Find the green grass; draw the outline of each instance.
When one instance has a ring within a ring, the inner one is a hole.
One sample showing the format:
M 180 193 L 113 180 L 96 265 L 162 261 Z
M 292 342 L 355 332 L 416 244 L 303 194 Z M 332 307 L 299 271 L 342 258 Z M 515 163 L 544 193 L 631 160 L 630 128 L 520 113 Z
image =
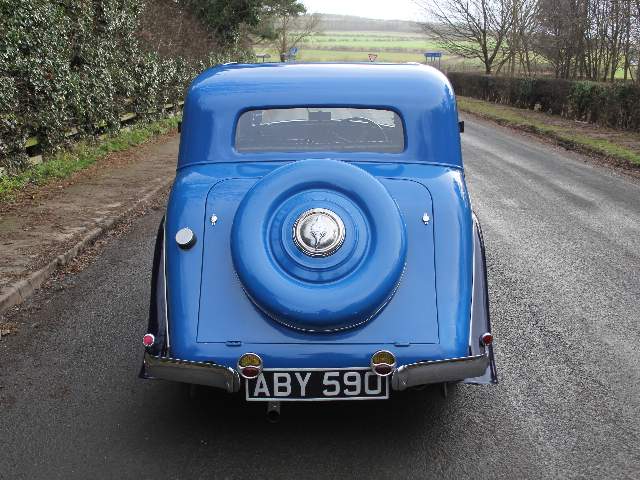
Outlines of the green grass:
M 571 122 L 567 121 L 565 125 L 557 125 L 546 123 L 533 117 L 528 110 L 520 111 L 512 107 L 507 107 L 480 100 L 464 97 L 458 97 L 457 100 L 459 109 L 497 122 L 501 124 L 532 132 L 536 134 L 551 138 L 570 149 L 585 151 L 627 162 L 640 167 L 640 151 L 598 136 L 590 136 L 571 126 Z
M 570 134 L 566 133 L 562 134 L 562 138 L 568 141 L 575 143 L 595 152 L 613 158 L 623 159 L 635 165 L 640 166 L 640 152 L 632 150 L 623 146 L 601 138 L 594 138 L 578 134 Z
M 482 66 L 478 59 L 463 59 L 446 51 L 439 42 L 418 32 L 344 31 L 328 31 L 314 34 L 308 37 L 299 47 L 298 61 L 307 62 L 341 62 L 368 61 L 368 53 L 375 53 L 379 55 L 377 61 L 394 63 L 415 62 L 425 63 L 425 59 L 423 55 L 424 51 L 443 51 L 441 64 L 444 68 L 463 65 L 472 70 Z M 271 56 L 271 61 L 278 61 L 279 55 L 274 50 L 266 50 Z M 616 78 L 622 79 L 625 73 L 621 67 L 616 73 Z M 257 51 L 264 51 L 260 47 L 256 47 Z
M 176 128 L 180 117 L 171 117 L 147 124 L 134 126 L 129 130 L 124 130 L 98 141 L 81 141 L 69 148 L 53 155 L 42 163 L 31 167 L 17 174 L 0 177 L 0 202 L 10 199 L 12 195 L 29 184 L 42 185 L 56 179 L 65 178 L 93 164 L 110 153 L 123 151 L 146 142 L 154 136 L 166 133 Z
M 302 62 L 369 62 L 368 53 L 378 54 L 377 62 L 401 63 L 412 62 L 425 63 L 424 51 L 443 51 L 442 67 L 458 64 L 464 60 L 459 57 L 448 54 L 439 46 L 437 42 L 419 33 L 362 31 L 364 32 L 324 32 L 310 36 L 299 47 L 297 61 Z M 270 61 L 278 61 L 280 55 L 274 50 L 256 46 L 256 51 L 260 53 L 265 52 L 271 55 Z M 465 64 L 479 64 L 473 60 L 466 60 Z
M 400 49 L 410 51 L 421 54 L 425 51 L 432 50 L 439 50 L 438 43 L 418 34 L 414 34 L 404 35 L 391 33 L 373 32 L 364 32 L 360 33 L 352 32 L 348 32 L 334 33 L 328 32 L 326 33 L 311 35 L 301 46 L 302 49 L 326 49 L 367 50 L 375 53 L 377 50 Z
M 377 52 L 373 50 L 351 51 L 308 49 L 301 48 L 297 57 L 297 61 L 302 62 L 369 62 L 368 53 L 378 53 L 377 62 L 390 62 L 394 63 L 413 62 L 424 62 L 424 58 L 423 54 L 402 52 Z M 277 58 L 275 52 L 271 51 L 272 59 Z

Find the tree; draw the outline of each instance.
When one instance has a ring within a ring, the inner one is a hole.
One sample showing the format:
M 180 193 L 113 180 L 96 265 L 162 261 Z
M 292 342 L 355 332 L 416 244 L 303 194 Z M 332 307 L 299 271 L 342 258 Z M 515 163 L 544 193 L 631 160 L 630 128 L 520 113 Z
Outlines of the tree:
M 300 37 L 297 32 L 303 33 L 308 25 L 302 24 L 300 30 L 294 20 L 301 18 L 313 19 L 308 26 L 316 28 L 317 20 L 316 16 L 302 17 L 306 10 L 300 0 L 178 0 L 191 9 L 213 33 L 216 40 L 221 46 L 237 46 L 239 42 L 249 37 L 265 41 L 274 41 L 280 38 L 280 43 L 294 45 L 310 34 L 312 30 Z
M 539 30 L 536 36 L 534 48 L 536 52 L 547 60 L 553 69 L 556 78 L 574 78 L 578 69 L 587 69 L 585 58 L 585 51 L 590 51 L 589 42 L 584 33 L 589 30 L 589 17 L 588 0 L 539 0 L 540 7 L 539 12 Z
M 631 67 L 630 59 L 633 54 L 632 41 L 632 34 L 638 23 L 632 19 L 632 5 L 630 0 L 538 0 L 540 29 L 536 36 L 535 52 L 545 58 L 553 68 L 557 77 L 566 79 L 583 78 L 599 81 L 613 81 L 619 69 L 623 68 L 625 80 Z
M 237 45 L 241 41 L 244 30 L 257 28 L 269 13 L 271 5 L 275 0 L 178 0 L 183 4 L 190 8 L 210 30 L 219 44 L 226 47 Z
M 275 50 L 281 54 L 285 54 L 292 48 L 298 46 L 298 44 L 316 31 L 319 24 L 320 18 L 318 15 L 306 15 L 306 10 L 304 6 L 296 1 L 284 0 L 275 0 L 272 11 L 269 16 L 268 28 L 267 32 L 263 32 L 263 36 L 271 40 L 270 42 Z
M 532 57 L 533 39 L 538 28 L 539 24 L 539 0 L 512 0 L 512 24 L 508 39 L 508 43 L 507 50 L 508 54 L 509 72 L 511 76 L 515 75 L 518 68 L 527 75 L 532 75 Z
M 211 32 L 190 9 L 186 8 L 174 0 L 154 0 L 144 2 L 144 9 L 139 16 L 140 23 L 137 34 L 141 41 L 140 45 L 145 50 L 156 54 L 163 58 L 181 58 L 198 61 L 206 61 L 211 54 L 219 50 L 219 46 Z
M 425 0 L 417 3 L 423 7 L 430 19 L 428 23 L 422 24 L 423 31 L 436 38 L 448 52 L 469 59 L 479 59 L 484 66 L 486 74 L 491 74 L 496 63 L 499 69 L 508 59 L 507 48 L 507 37 L 513 24 L 513 17 L 512 0 Z

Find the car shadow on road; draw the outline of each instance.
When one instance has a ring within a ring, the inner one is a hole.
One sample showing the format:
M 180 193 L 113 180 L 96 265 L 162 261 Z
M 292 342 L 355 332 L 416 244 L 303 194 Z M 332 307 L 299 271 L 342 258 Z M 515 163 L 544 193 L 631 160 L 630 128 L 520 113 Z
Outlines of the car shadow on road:
M 231 395 L 201 386 L 194 398 L 190 398 L 188 386 L 166 382 L 152 382 L 145 392 L 157 406 L 153 415 L 141 415 L 140 430 L 151 433 L 151 445 L 156 441 L 169 442 L 177 449 L 185 448 L 206 450 L 207 454 L 189 454 L 202 469 L 224 456 L 224 461 L 233 463 L 247 473 L 258 472 L 268 464 L 271 470 L 285 475 L 289 470 L 278 470 L 277 458 L 284 462 L 288 452 L 295 452 L 295 459 L 285 460 L 296 462 L 312 461 L 319 456 L 334 459 L 326 465 L 349 465 L 360 464 L 365 469 L 368 462 L 380 460 L 379 455 L 393 455 L 393 461 L 384 465 L 386 469 L 396 468 L 404 462 L 416 463 L 415 452 L 424 450 L 430 438 L 443 440 L 450 429 L 449 423 L 454 421 L 462 386 L 449 387 L 446 399 L 440 386 L 429 386 L 420 391 L 394 392 L 388 401 L 307 402 L 282 402 L 280 421 L 275 424 L 268 422 L 266 415 L 266 402 L 245 402 L 242 394 Z M 339 469 L 327 476 L 347 473 Z M 434 459 L 438 454 L 439 446 L 434 444 Z M 419 457 L 418 462 L 430 462 L 427 457 Z M 228 452 L 255 452 L 235 455 Z

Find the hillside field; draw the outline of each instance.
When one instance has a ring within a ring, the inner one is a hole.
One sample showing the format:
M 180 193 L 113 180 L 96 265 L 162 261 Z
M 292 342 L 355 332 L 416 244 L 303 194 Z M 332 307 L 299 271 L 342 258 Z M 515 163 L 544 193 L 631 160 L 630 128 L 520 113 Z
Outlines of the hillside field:
M 425 63 L 424 51 L 443 51 L 442 66 L 457 64 L 459 67 L 463 59 L 449 55 L 439 47 L 437 42 L 418 32 L 348 31 L 328 31 L 312 35 L 299 45 L 298 62 L 346 62 L 369 61 L 368 53 L 378 54 L 377 62 L 414 62 Z M 269 53 L 271 57 L 270 61 L 277 61 L 279 57 L 275 50 L 261 48 L 257 46 L 256 53 Z M 476 62 L 466 61 L 470 69 Z

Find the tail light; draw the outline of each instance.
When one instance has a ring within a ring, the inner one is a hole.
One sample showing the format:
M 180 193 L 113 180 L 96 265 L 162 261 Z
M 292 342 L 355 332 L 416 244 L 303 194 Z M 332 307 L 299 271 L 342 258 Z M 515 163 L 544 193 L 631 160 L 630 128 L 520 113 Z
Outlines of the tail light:
M 491 333 L 487 332 L 487 333 L 482 334 L 480 338 L 480 342 L 482 346 L 488 346 L 492 344 L 493 340 L 493 336 Z
M 394 355 L 390 352 L 385 350 L 380 350 L 373 354 L 371 358 L 371 367 L 374 372 L 378 375 L 383 377 L 391 375 L 395 369 L 396 363 L 396 359 Z
M 144 348 L 149 348 L 153 346 L 155 343 L 155 336 L 152 334 L 148 333 L 143 336 L 142 344 L 143 343 Z
M 245 353 L 238 359 L 237 369 L 240 374 L 243 378 L 249 379 L 253 379 L 259 376 L 262 370 L 262 360 L 258 354 L 252 353 Z

